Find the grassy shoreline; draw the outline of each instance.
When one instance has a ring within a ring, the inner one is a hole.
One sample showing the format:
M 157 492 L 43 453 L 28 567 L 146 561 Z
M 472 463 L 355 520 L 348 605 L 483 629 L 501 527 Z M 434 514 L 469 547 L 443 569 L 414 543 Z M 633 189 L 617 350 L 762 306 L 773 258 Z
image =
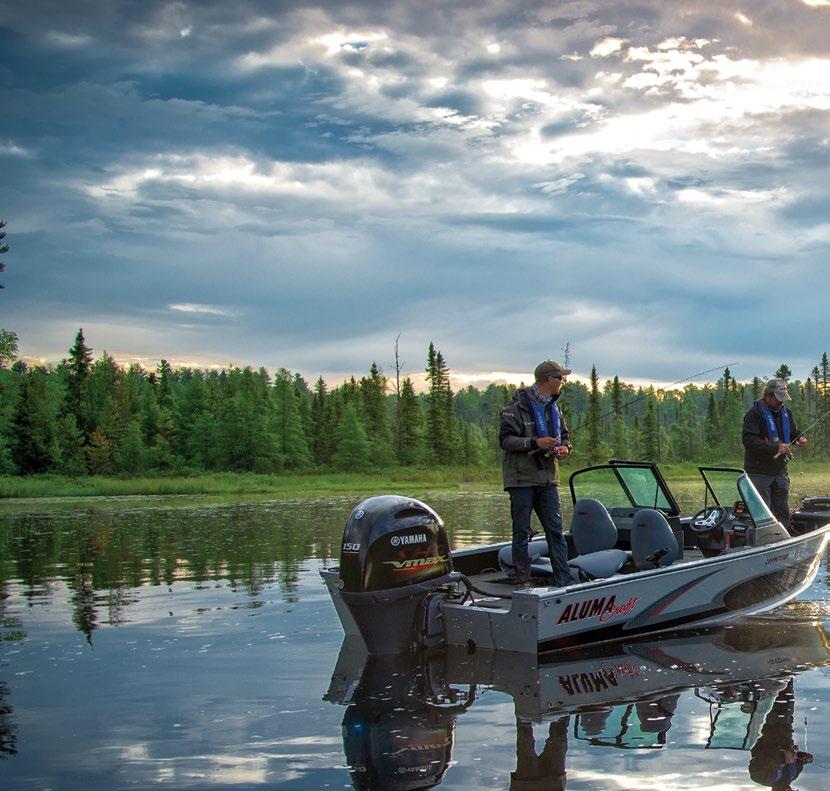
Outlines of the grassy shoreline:
M 397 468 L 389 471 L 363 474 L 334 473 L 266 475 L 249 473 L 209 473 L 185 476 L 146 476 L 131 478 L 96 476 L 73 478 L 58 476 L 0 476 L 0 501 L 24 501 L 59 498 L 73 500 L 100 497 L 115 497 L 214 496 L 232 498 L 256 497 L 290 498 L 340 494 L 347 495 L 380 493 L 398 491 L 413 492 L 435 490 L 493 491 L 501 489 L 501 475 L 498 469 L 442 468 L 417 469 Z M 807 488 L 817 494 L 830 491 L 830 463 L 826 462 L 792 464 L 790 471 L 791 477 L 799 477 L 799 488 Z M 661 470 L 669 483 L 699 479 L 697 463 L 661 464 Z M 569 475 L 581 465 L 565 465 L 562 471 L 564 484 Z
M 0 476 L 0 501 L 57 498 L 79 499 L 95 497 L 218 495 L 236 496 L 255 495 L 270 495 L 276 498 L 393 491 L 399 489 L 418 490 L 488 489 L 500 484 L 500 476 L 491 470 L 453 469 L 399 470 L 369 474 L 326 473 L 320 474 L 288 474 L 278 475 L 243 473 L 211 473 L 183 476 L 144 476 L 132 478 L 97 476 L 74 478 L 59 476 Z

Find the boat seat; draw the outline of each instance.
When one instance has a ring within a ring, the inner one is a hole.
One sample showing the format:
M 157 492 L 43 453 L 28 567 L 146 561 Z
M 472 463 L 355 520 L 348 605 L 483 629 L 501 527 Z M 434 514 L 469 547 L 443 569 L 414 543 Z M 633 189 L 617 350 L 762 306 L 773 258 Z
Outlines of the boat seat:
M 528 552 L 530 561 L 531 575 L 541 577 L 552 576 L 552 567 L 548 556 L 549 551 L 546 539 L 542 538 L 529 541 Z M 508 544 L 499 551 L 498 558 L 499 566 L 504 573 L 512 577 L 516 573 L 512 558 L 512 544 Z
M 576 557 L 568 561 L 572 575 L 576 581 L 582 581 L 609 577 L 619 572 L 629 558 L 629 553 L 616 548 L 617 538 L 617 529 L 608 511 L 600 501 L 592 498 L 583 498 L 575 502 L 571 526 L 571 533 L 577 553 Z
M 632 557 L 637 570 L 653 569 L 660 567 L 666 567 L 678 559 L 680 552 L 677 540 L 664 514 L 657 509 L 643 508 L 636 512 L 632 526 L 631 537 Z

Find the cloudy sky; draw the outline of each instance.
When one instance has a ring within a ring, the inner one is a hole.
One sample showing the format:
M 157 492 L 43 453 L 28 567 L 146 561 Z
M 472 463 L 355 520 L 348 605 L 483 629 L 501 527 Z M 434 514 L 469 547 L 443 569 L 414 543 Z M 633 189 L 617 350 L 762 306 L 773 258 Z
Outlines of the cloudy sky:
M 826 306 L 830 272 L 830 0 L 676 0 L 536 2 L 521 0 L 367 0 L 354 2 L 46 0 L 0 0 L 0 218 L 8 222 L 0 326 L 17 331 L 23 355 L 59 360 L 81 326 L 90 345 L 127 361 L 286 367 L 311 379 L 365 373 L 373 359 L 390 374 L 397 335 L 405 371 L 421 371 L 432 340 L 461 382 L 527 371 L 568 344 L 576 372 L 667 382 L 734 361 L 738 378 L 769 375 L 784 361 L 802 379 L 830 347 Z

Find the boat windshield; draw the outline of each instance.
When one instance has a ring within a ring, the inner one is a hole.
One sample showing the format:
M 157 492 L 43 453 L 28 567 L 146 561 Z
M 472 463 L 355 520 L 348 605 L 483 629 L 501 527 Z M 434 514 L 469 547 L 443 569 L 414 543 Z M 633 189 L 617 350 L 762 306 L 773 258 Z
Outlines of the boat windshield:
M 577 471 L 571 476 L 570 485 L 573 501 L 583 498 L 593 498 L 599 500 L 610 510 L 617 508 L 657 508 L 668 514 L 678 514 L 679 510 L 674 499 L 656 467 L 651 463 L 616 462 L 606 465 L 600 465 Z
M 700 467 L 700 471 L 705 481 L 707 492 L 712 498 L 716 504 L 728 507 L 732 507 L 739 503 L 743 503 L 756 525 L 777 521 L 745 472 L 736 468 L 708 468 Z

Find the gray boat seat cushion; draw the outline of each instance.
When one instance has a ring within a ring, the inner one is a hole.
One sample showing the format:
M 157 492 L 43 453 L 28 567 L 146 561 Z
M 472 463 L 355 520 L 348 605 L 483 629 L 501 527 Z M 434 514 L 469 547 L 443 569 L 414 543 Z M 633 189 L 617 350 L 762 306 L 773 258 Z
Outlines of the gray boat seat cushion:
M 546 539 L 542 538 L 529 541 L 528 550 L 532 576 L 552 575 L 552 567 L 548 556 L 549 551 Z M 498 560 L 500 569 L 506 574 L 512 576 L 515 571 L 512 556 L 512 546 L 508 544 L 499 551 Z
M 572 576 L 578 582 L 609 577 L 619 572 L 629 557 L 629 553 L 618 549 L 608 549 L 579 556 L 568 561 Z
M 617 540 L 617 530 L 609 513 L 601 502 L 592 498 L 583 498 L 575 502 L 571 526 L 572 537 L 578 556 L 568 561 L 573 578 L 578 581 L 609 577 L 616 573 L 623 567 L 629 556 L 627 552 L 615 548 Z
M 631 533 L 631 544 L 633 560 L 637 569 L 642 570 L 668 566 L 679 557 L 679 548 L 676 538 L 663 513 L 656 509 L 644 508 L 637 511 L 634 517 Z
M 571 525 L 571 533 L 578 556 L 614 548 L 618 539 L 616 527 L 608 511 L 600 501 L 592 498 L 583 498 L 576 501 L 574 507 Z

